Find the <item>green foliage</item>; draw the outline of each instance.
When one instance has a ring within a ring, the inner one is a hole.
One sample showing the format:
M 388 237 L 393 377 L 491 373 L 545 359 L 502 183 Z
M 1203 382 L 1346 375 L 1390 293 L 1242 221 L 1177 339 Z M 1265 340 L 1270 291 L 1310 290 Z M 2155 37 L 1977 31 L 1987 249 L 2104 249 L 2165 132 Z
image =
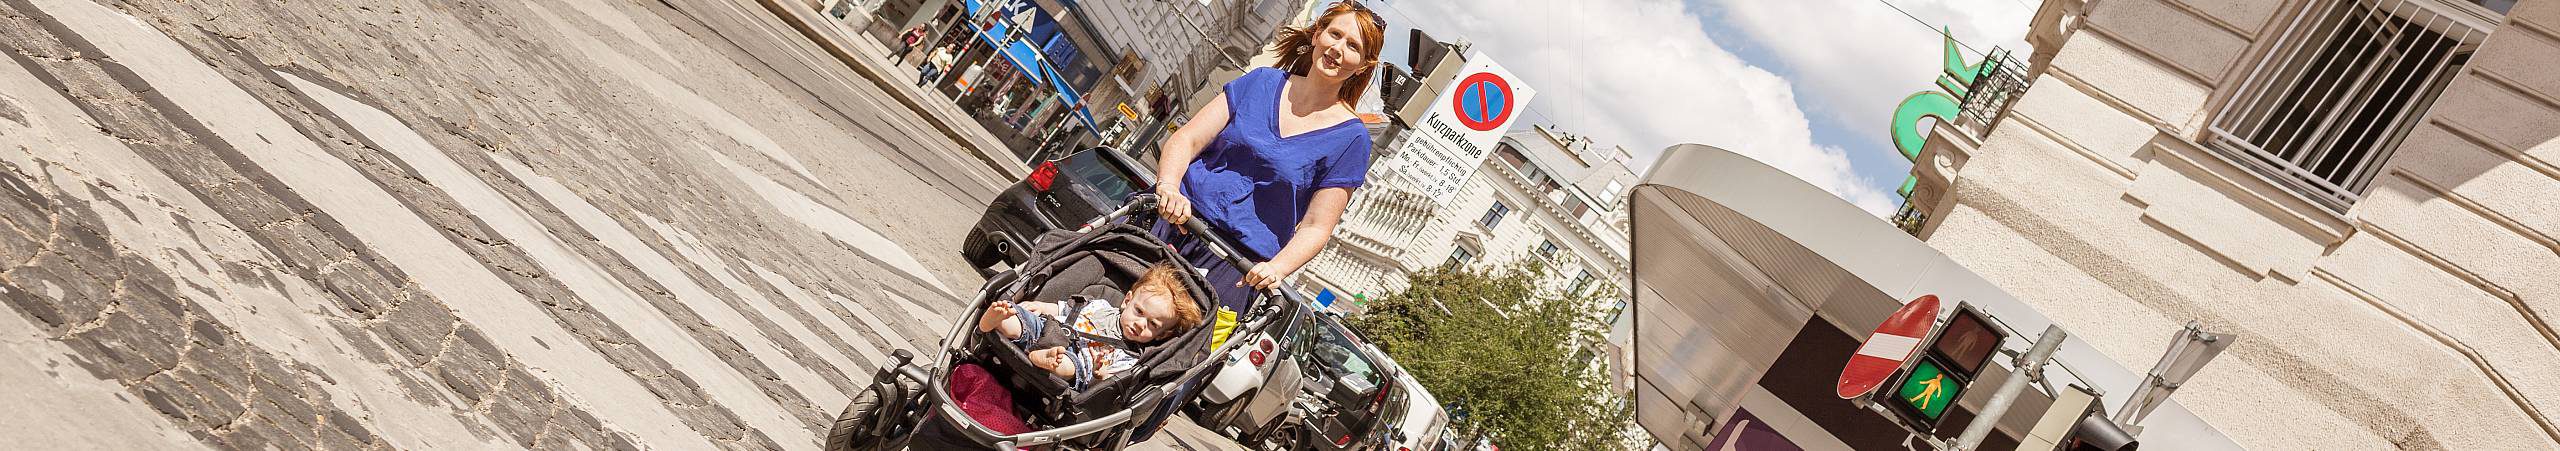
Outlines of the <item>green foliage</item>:
M 1594 366 L 1588 353 L 1605 341 L 1606 326 L 1600 306 L 1616 304 L 1608 290 L 1579 296 L 1539 288 L 1539 280 L 1551 280 L 1549 272 L 1538 265 L 1476 270 L 1448 267 L 1411 275 L 1407 290 L 1370 301 L 1366 312 L 1347 321 L 1409 371 L 1441 402 L 1458 404 L 1469 413 L 1465 422 L 1452 421 L 1451 428 L 1459 440 L 1490 436 L 1504 449 L 1535 450 L 1585 450 L 1622 449 L 1629 446 L 1623 434 L 1632 420 L 1630 409 L 1608 391 L 1607 369 Z

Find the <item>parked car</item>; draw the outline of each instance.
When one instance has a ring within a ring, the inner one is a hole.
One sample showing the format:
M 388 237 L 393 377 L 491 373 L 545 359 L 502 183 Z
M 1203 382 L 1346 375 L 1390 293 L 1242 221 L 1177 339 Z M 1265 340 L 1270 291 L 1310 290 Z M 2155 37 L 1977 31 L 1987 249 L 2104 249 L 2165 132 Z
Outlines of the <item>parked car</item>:
M 1405 411 L 1401 418 L 1393 420 L 1388 438 L 1392 451 L 1437 451 L 1441 437 L 1446 431 L 1449 421 L 1448 413 L 1436 398 L 1408 371 L 1390 357 L 1372 346 L 1370 352 L 1380 357 L 1388 366 L 1395 368 L 1396 380 L 1401 390 L 1390 395 L 1388 402 L 1402 407 Z
M 1402 373 L 1331 315 L 1308 309 L 1294 331 L 1292 339 L 1276 341 L 1273 351 L 1263 359 L 1270 366 L 1259 373 L 1265 378 L 1239 393 L 1231 391 L 1233 385 L 1214 381 L 1201 399 L 1202 410 L 1194 420 L 1206 427 L 1229 434 L 1241 443 L 1256 444 L 1265 449 L 1312 450 L 1365 450 L 1385 448 L 1394 429 L 1388 425 L 1405 416 L 1405 403 L 1388 401 L 1406 390 L 1396 380 Z M 1228 371 L 1221 375 L 1254 373 L 1242 371 Z
M 965 238 L 961 250 L 963 259 L 983 274 L 990 274 L 994 266 L 1018 264 L 1027 259 L 1032 239 L 1048 231 L 1078 228 L 1123 204 L 1131 195 L 1153 192 L 1153 172 L 1124 153 L 1112 147 L 1094 147 L 1036 164 L 1025 178 L 997 195 Z

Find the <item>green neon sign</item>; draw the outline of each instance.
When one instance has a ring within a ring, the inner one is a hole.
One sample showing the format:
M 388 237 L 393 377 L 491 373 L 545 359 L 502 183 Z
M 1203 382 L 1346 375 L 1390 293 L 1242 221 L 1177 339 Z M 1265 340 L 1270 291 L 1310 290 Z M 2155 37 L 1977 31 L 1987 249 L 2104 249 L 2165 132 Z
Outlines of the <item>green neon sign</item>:
M 1926 137 L 1921 134 L 1919 126 L 1923 119 L 1935 117 L 1941 123 L 1952 122 L 1961 112 L 1961 99 L 1967 95 L 1967 87 L 1973 84 L 1984 66 L 1998 58 L 1987 58 L 1982 62 L 1967 65 L 1959 49 L 1959 45 L 1952 37 L 1950 29 L 1942 28 L 1943 48 L 1942 74 L 1935 81 L 1940 90 L 1917 92 L 1901 101 L 1894 113 L 1890 129 L 1893 144 L 1907 160 L 1916 162 L 1925 145 Z M 1907 198 L 1916 184 L 1916 178 L 1908 178 L 1897 192 Z

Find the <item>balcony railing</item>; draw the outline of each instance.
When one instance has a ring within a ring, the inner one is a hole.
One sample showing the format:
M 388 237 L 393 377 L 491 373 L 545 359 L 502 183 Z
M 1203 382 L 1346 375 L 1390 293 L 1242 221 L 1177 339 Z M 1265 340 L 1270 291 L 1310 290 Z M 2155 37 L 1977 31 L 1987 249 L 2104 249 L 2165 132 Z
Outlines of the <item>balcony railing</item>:
M 1966 92 L 1962 99 L 1957 123 L 1974 136 L 1980 136 L 1994 126 L 2016 100 L 2027 91 L 2031 83 L 2026 74 L 2027 66 L 2014 58 L 2009 51 L 1995 47 L 1985 57 L 1985 61 L 1980 64 L 1974 81 L 1966 87 Z

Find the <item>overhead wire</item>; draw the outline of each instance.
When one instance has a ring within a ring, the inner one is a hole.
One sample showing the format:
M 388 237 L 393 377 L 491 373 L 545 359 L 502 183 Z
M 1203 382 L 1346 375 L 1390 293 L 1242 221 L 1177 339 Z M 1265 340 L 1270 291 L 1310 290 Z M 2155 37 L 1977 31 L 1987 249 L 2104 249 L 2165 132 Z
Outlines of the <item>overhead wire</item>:
M 1887 0 L 1875 0 L 1879 3 L 1899 13 L 1903 16 L 1927 28 L 1932 32 L 1939 34 L 1954 42 L 1966 50 L 1971 52 L 1978 57 L 1987 56 L 1986 52 L 1976 49 L 1963 41 L 1954 39 L 1949 29 L 1942 25 L 1934 24 L 1920 18 L 1901 7 Z

